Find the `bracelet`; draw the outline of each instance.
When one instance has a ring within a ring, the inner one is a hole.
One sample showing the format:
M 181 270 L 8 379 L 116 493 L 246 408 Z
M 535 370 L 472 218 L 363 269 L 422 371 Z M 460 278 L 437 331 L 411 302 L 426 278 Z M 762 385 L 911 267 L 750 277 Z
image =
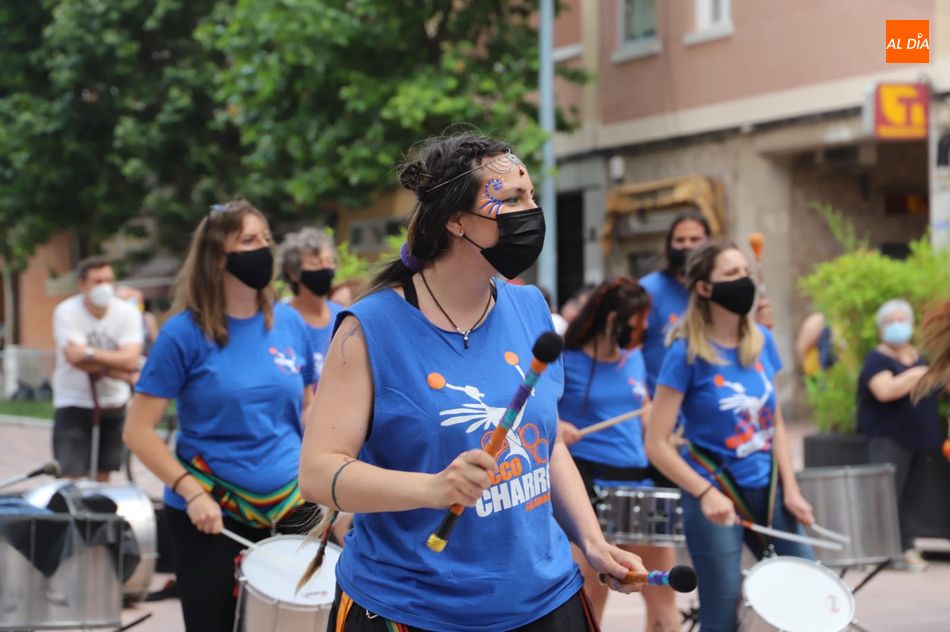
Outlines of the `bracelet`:
M 177 477 L 173 484 L 171 486 L 171 490 L 173 493 L 177 493 L 177 486 L 184 478 L 190 474 L 187 470 Z
M 711 490 L 715 487 L 715 485 L 711 483 L 708 487 L 697 496 L 696 497 L 697 500 L 701 500 L 704 495 L 705 495 Z
M 351 460 L 344 463 L 335 473 L 332 479 L 331 486 L 331 495 L 334 506 L 338 511 L 343 511 L 338 502 L 336 492 L 337 481 L 342 471 L 349 465 L 356 462 L 356 460 Z
M 186 506 L 190 506 L 191 503 L 195 500 L 201 496 L 206 494 L 205 490 L 201 490 L 201 491 L 197 493 L 190 498 L 185 501 Z

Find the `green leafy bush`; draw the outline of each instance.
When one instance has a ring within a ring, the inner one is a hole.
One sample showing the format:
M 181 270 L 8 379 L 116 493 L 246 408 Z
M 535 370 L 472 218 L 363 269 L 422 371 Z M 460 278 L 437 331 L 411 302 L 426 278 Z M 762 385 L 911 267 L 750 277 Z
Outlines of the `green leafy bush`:
M 876 310 L 889 299 L 904 298 L 913 306 L 918 321 L 933 302 L 950 298 L 950 252 L 933 250 L 926 236 L 912 243 L 910 256 L 904 260 L 891 259 L 868 247 L 866 240 L 859 237 L 839 212 L 827 206 L 815 206 L 847 252 L 837 258 L 817 265 L 812 273 L 798 282 L 800 290 L 826 318 L 834 333 L 838 363 L 831 369 L 806 380 L 806 391 L 814 421 L 821 431 L 844 433 L 855 431 L 857 381 L 866 354 L 878 344 L 878 335 L 874 321 Z

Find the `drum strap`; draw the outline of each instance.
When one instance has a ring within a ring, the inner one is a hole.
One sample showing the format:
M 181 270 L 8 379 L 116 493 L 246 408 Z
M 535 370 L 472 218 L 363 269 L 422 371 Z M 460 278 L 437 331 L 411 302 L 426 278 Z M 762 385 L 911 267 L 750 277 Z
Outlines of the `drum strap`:
M 179 456 L 178 460 L 209 494 L 213 496 L 228 515 L 243 524 L 256 528 L 272 528 L 294 509 L 305 503 L 300 493 L 298 483 L 295 479 L 277 490 L 268 494 L 257 494 L 239 487 L 215 476 L 211 469 L 200 455 L 196 455 L 189 463 Z
M 740 488 L 734 481 L 724 463 L 720 462 L 714 455 L 691 442 L 687 446 L 687 452 L 693 460 L 709 473 L 723 493 L 732 500 L 742 518 L 751 522 L 757 522 Z M 774 457 L 771 461 L 770 476 L 766 521 L 767 526 L 772 526 L 777 488 L 778 476 L 778 470 Z M 768 539 L 762 534 L 756 534 L 762 540 L 764 545 Z

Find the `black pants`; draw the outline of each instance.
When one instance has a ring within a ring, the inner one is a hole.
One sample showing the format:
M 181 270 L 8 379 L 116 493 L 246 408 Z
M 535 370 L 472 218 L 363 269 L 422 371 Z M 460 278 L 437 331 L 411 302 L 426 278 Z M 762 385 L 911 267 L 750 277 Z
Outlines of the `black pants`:
M 527 625 L 515 629 L 510 632 L 600 632 L 585 594 L 580 590 L 571 598 L 558 608 Z M 364 608 L 354 603 L 350 610 L 342 629 L 346 632 L 388 632 L 387 621 L 382 617 L 373 615 Z M 342 594 L 339 585 L 328 622 L 327 632 L 334 632 Z M 409 632 L 428 632 L 418 628 L 404 627 Z M 471 616 L 478 616 L 478 612 L 472 612 Z
M 92 409 L 73 407 L 63 407 L 55 409 L 52 439 L 53 455 L 60 464 L 62 476 L 79 477 L 87 475 L 90 469 L 93 417 L 94 413 Z M 125 408 L 119 409 L 106 409 L 101 412 L 98 460 L 98 472 L 118 471 L 125 459 L 125 447 L 122 440 L 122 434 L 125 415 Z
M 901 445 L 886 437 L 869 437 L 869 462 L 874 463 L 892 463 L 895 467 L 895 477 L 902 552 L 914 548 L 914 541 L 917 536 L 921 512 L 919 488 L 924 484 L 928 460 L 934 457 L 932 452 L 912 450 Z
M 235 558 L 244 547 L 222 535 L 208 535 L 197 530 L 184 511 L 167 507 L 166 514 L 171 537 L 176 579 L 178 584 L 184 620 L 187 632 L 233 632 L 236 605 Z M 308 514 L 313 512 L 312 506 L 303 506 L 286 517 L 277 528 L 279 533 L 306 533 L 308 525 Z M 224 527 L 250 540 L 256 542 L 271 536 L 270 530 L 251 528 L 225 516 Z

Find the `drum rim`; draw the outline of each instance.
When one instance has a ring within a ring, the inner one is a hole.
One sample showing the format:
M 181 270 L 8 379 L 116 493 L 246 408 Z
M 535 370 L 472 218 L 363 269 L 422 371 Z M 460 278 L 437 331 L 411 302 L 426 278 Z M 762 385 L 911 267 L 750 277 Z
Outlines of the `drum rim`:
M 856 614 L 856 605 L 852 589 L 846 584 L 842 578 L 819 562 L 795 556 L 774 556 L 760 560 L 745 572 L 742 584 L 742 597 L 743 607 L 748 607 L 760 618 L 768 624 L 778 629 L 783 629 L 780 625 L 768 620 L 763 614 L 752 607 L 747 590 L 748 584 L 747 580 L 758 569 L 774 563 L 787 564 L 793 564 L 818 569 L 842 587 L 849 607 L 849 622 L 854 621 Z M 847 629 L 847 624 L 842 630 Z
M 327 604 L 302 604 L 273 597 L 264 593 L 250 583 L 244 569 L 244 562 L 256 551 L 245 548 L 242 552 L 241 562 L 236 568 L 235 575 L 241 589 L 249 591 L 269 605 L 286 605 L 288 609 L 304 611 L 323 610 L 331 607 L 334 600 L 333 595 Z M 299 534 L 278 534 L 255 542 L 258 548 L 272 541 L 279 541 L 298 540 L 302 542 L 307 541 L 307 536 Z M 333 550 L 340 556 L 343 550 L 340 546 L 331 542 L 327 542 L 327 550 Z M 334 568 L 334 585 L 336 587 L 335 572 Z M 317 542 L 311 539 L 310 541 Z

